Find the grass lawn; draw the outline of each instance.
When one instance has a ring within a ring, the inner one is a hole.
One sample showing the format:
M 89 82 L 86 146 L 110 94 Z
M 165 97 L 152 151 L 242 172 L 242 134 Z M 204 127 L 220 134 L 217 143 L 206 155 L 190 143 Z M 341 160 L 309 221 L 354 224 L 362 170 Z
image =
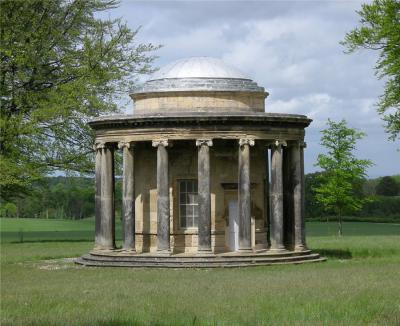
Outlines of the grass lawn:
M 93 268 L 77 266 L 62 258 L 79 256 L 92 248 L 93 220 L 74 221 L 1 219 L 1 325 L 340 325 L 400 325 L 400 224 L 344 223 L 344 237 L 340 239 L 335 236 L 336 223 L 313 222 L 307 224 L 309 247 L 327 256 L 328 262 L 316 264 L 197 270 L 165 269 Z M 21 231 L 23 235 L 22 243 L 18 243 Z

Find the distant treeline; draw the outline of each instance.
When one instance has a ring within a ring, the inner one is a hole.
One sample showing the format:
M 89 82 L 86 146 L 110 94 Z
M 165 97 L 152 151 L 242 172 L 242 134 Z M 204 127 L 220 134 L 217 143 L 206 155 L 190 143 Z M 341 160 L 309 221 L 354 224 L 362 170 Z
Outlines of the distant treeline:
M 29 194 L 23 195 L 11 201 L 1 203 L 0 212 L 0 217 L 48 218 L 80 219 L 94 216 L 94 205 L 95 187 L 93 178 L 75 177 L 59 177 L 47 177 L 34 185 L 33 189 Z M 359 196 L 367 196 L 369 200 L 360 211 L 347 219 L 380 220 L 400 220 L 400 176 L 395 176 L 364 180 L 357 186 Z M 318 182 L 318 172 L 305 175 L 306 215 L 307 219 L 326 219 L 330 214 L 324 211 L 322 206 L 316 202 L 313 188 Z M 116 215 L 119 216 L 121 207 L 121 180 L 116 179 Z
M 393 176 L 388 176 L 372 179 L 360 180 L 358 184 L 354 185 L 355 191 L 355 195 L 369 199 L 362 207 L 360 211 L 356 212 L 351 216 L 344 217 L 344 220 L 384 221 L 386 222 L 393 221 L 400 221 L 400 174 Z M 305 175 L 305 202 L 306 218 L 314 220 L 323 220 L 330 217 L 331 220 L 336 218 L 329 213 L 325 211 L 321 204 L 316 201 L 313 189 L 318 185 L 320 172 Z
M 10 202 L 2 203 L 0 211 L 0 215 L 4 217 L 41 218 L 79 219 L 94 216 L 95 196 L 95 186 L 93 178 L 75 177 L 60 177 L 48 177 L 33 185 L 32 191 L 28 194 L 19 197 Z M 116 181 L 116 210 L 120 209 L 119 199 L 121 196 L 121 184 L 119 180 Z

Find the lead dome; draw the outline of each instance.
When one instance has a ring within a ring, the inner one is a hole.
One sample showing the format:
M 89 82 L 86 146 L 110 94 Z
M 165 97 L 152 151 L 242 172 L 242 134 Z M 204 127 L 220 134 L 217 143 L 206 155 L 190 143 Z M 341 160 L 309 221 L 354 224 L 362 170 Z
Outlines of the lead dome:
M 149 80 L 154 80 L 176 78 L 217 78 L 240 79 L 251 79 L 238 69 L 225 63 L 220 59 L 208 57 L 191 57 L 177 60 L 163 67 L 154 74 Z
M 227 64 L 219 59 L 207 57 L 192 57 L 175 61 L 163 67 L 149 78 L 142 86 L 135 89 L 131 96 L 134 101 L 134 114 L 164 114 L 198 112 L 265 112 L 265 99 L 268 93 L 248 76 L 238 69 Z

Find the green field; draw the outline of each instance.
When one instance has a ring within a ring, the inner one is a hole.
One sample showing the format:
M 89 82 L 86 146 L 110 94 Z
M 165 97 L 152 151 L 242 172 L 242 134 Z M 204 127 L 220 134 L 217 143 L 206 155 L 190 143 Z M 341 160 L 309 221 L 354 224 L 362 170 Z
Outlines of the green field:
M 88 268 L 77 266 L 63 258 L 79 256 L 92 248 L 93 220 L 89 219 L 80 221 L 17 219 L 1 219 L 1 325 L 400 325 L 400 224 L 344 223 L 344 238 L 336 238 L 336 223 L 313 222 L 307 224 L 309 247 L 329 257 L 326 263 L 299 265 L 197 270 L 106 268 Z

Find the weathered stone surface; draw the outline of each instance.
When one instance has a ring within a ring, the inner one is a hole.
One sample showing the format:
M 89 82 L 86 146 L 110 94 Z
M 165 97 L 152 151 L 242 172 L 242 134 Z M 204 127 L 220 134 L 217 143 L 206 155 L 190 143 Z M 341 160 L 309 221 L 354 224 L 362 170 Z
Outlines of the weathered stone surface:
M 160 252 L 170 252 L 170 210 L 169 187 L 169 173 L 168 154 L 167 150 L 168 142 L 167 140 L 160 140 L 156 141 L 153 141 L 153 146 L 157 148 L 157 241 L 158 239 L 157 250 Z
M 266 248 L 269 248 L 271 244 L 270 241 L 270 232 L 271 210 L 270 200 L 271 202 L 270 194 L 270 172 L 269 155 L 269 151 L 267 147 L 263 152 L 263 156 L 265 164 L 264 171 L 265 171 L 264 190 L 264 227 L 266 230 L 265 238 L 265 242 Z
M 266 92 L 263 87 L 258 86 L 256 82 L 246 79 L 220 78 L 169 78 L 167 79 L 160 79 L 148 81 L 141 86 L 135 89 L 131 96 L 134 98 L 136 95 L 145 93 L 172 92 L 196 91 L 196 93 L 200 91 L 219 91 L 242 92 Z
M 265 95 L 263 92 L 259 93 L 239 92 L 211 92 L 207 91 L 199 92 L 164 92 L 135 95 L 134 115 L 149 114 L 154 114 L 176 112 L 220 112 L 228 111 L 233 112 L 264 112 L 265 108 Z
M 254 146 L 254 139 L 239 139 L 239 158 L 238 181 L 238 191 L 239 237 L 239 251 L 252 251 L 251 230 L 251 199 L 250 166 L 250 146 Z
M 283 166 L 282 159 L 282 143 L 277 141 L 271 148 L 271 250 L 278 251 L 284 250 L 283 239 L 283 183 L 282 170 Z
M 210 146 L 212 146 L 212 140 L 197 140 L 196 144 L 198 147 L 198 205 L 199 209 L 198 232 L 198 252 L 211 252 L 211 204 L 210 181 Z
M 112 145 L 106 144 L 102 150 L 101 161 L 101 176 L 100 180 L 101 184 L 101 194 L 100 198 L 101 204 L 101 219 L 100 230 L 98 240 L 98 244 L 101 249 L 115 249 L 115 220 L 114 197 L 114 149 Z
M 123 154 L 123 160 L 122 201 L 123 235 L 123 249 L 129 251 L 135 251 L 135 195 L 134 190 L 135 186 L 134 173 L 134 144 L 125 142 L 120 142 L 117 147 L 122 148 Z
M 292 176 L 293 172 L 292 165 L 293 159 L 291 146 L 287 146 L 282 148 L 283 160 L 283 220 L 284 244 L 287 249 L 292 248 L 294 244 L 294 220 L 293 183 Z
M 95 155 L 95 185 L 96 189 L 95 196 L 95 248 L 101 248 L 101 190 L 102 160 L 102 151 L 105 145 L 104 143 L 97 143 L 94 145 Z
M 300 201 L 301 203 L 301 213 L 299 219 L 301 219 L 301 221 L 296 223 L 302 226 L 300 226 L 300 231 L 296 234 L 298 239 L 295 244 L 295 250 L 301 251 L 303 250 L 307 250 L 306 242 L 305 229 L 306 229 L 305 224 L 305 188 L 304 165 L 304 148 L 306 147 L 306 143 L 303 141 L 299 141 L 300 151 L 300 171 L 301 177 L 300 181 L 301 193 L 300 191 L 301 197 Z

